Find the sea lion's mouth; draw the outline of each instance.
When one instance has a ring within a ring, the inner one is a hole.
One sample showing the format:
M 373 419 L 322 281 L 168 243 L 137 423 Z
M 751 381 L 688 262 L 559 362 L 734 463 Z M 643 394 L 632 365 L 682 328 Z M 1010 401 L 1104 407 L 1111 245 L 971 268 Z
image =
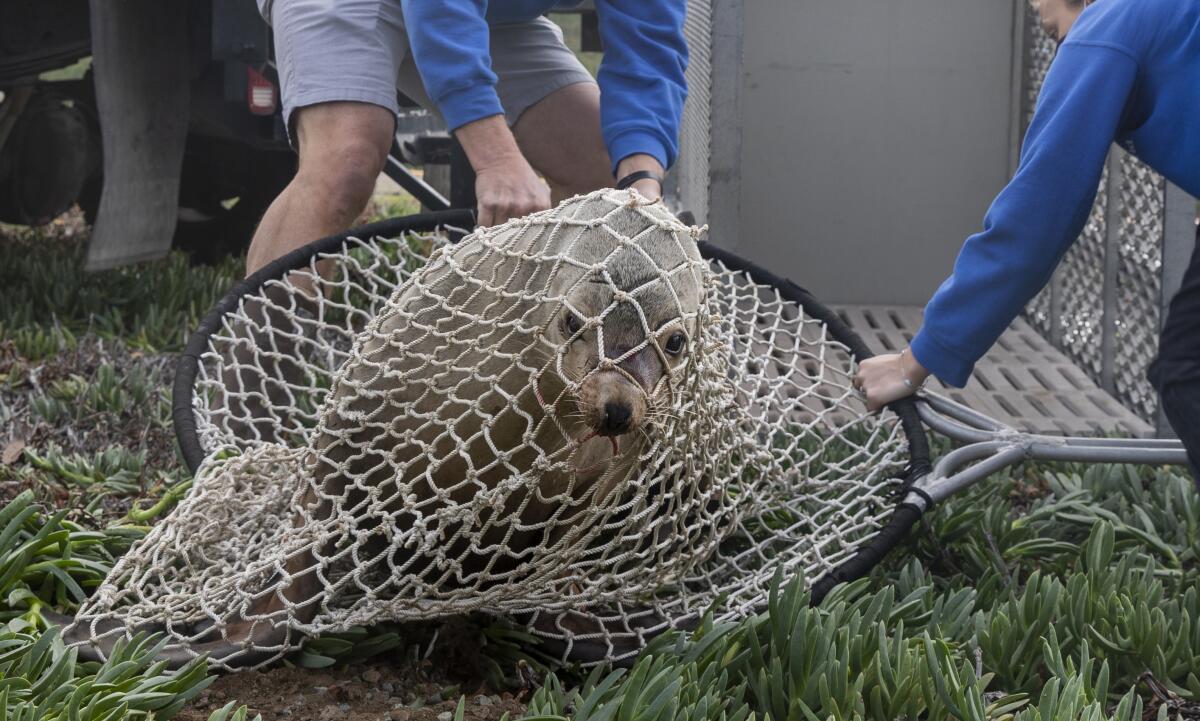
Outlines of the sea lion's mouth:
M 578 446 L 581 453 L 589 443 L 601 438 L 605 438 L 611 445 L 611 455 L 606 458 L 602 458 L 576 469 L 576 473 L 583 476 L 587 476 L 597 470 L 602 469 L 608 465 L 611 461 L 619 456 L 621 451 L 619 438 L 614 436 L 602 436 L 593 429 L 578 441 Z
M 644 420 L 646 409 L 646 400 L 644 391 L 619 370 L 606 370 L 592 374 L 581 384 L 578 400 L 578 407 L 585 425 L 593 436 L 616 438 L 637 430 Z

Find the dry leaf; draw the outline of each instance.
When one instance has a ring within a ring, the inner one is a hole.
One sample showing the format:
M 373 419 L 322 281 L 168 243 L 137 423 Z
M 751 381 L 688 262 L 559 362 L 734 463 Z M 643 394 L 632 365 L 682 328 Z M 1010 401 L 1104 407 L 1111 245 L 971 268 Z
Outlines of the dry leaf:
M 13 464 L 21 455 L 22 451 L 26 444 L 24 440 L 20 439 L 14 439 L 7 444 L 0 455 L 0 463 L 7 465 Z

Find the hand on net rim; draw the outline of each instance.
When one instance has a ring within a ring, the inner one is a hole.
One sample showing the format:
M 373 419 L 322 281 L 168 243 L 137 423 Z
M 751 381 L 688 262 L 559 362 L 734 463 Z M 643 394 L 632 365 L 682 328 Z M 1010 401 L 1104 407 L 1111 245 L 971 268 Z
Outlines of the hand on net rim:
M 910 396 L 922 388 L 930 373 L 913 356 L 907 347 L 898 354 L 888 354 L 876 356 L 862 361 L 859 365 L 853 380 L 854 389 L 861 391 L 866 399 L 868 410 L 872 412 L 878 411 L 891 402 Z

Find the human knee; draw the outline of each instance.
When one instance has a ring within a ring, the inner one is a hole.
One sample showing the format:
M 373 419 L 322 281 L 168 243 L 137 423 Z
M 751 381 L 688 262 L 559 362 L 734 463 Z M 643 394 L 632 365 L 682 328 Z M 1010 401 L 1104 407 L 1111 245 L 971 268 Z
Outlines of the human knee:
M 312 193 L 315 201 L 339 215 L 357 215 L 368 202 L 374 190 L 375 184 L 386 159 L 386 152 L 360 139 L 347 138 L 334 140 L 306 157 L 302 155 L 296 181 Z
M 394 126 L 394 119 L 388 110 L 367 103 L 322 103 L 299 109 L 295 123 L 300 155 L 297 182 L 315 194 L 315 201 L 343 215 L 356 215 L 366 204 L 374 189 L 375 183 L 385 164 Z

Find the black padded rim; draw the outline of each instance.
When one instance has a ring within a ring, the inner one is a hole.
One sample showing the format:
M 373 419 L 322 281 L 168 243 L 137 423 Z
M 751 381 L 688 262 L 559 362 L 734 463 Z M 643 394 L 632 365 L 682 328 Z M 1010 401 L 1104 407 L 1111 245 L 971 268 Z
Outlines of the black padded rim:
M 352 238 L 394 237 L 404 232 L 431 232 L 443 227 L 470 229 L 475 225 L 475 214 L 469 210 L 449 210 L 399 217 L 353 228 L 343 233 L 316 240 L 277 259 L 236 284 L 208 313 L 197 326 L 177 364 L 172 393 L 172 414 L 176 435 L 185 463 L 194 475 L 205 456 L 197 433 L 194 408 L 195 379 L 210 335 L 219 328 L 223 317 L 235 308 L 244 296 L 257 292 L 268 281 L 281 278 L 287 273 L 305 267 L 315 255 L 335 251 Z M 816 605 L 835 585 L 864 577 L 904 537 L 925 511 L 921 506 L 903 502 L 903 496 L 911 484 L 931 470 L 929 443 L 913 398 L 906 398 L 888 406 L 897 415 L 909 443 L 909 465 L 898 503 L 888 522 L 871 542 L 810 586 L 811 601 Z M 808 315 L 824 323 L 833 339 L 847 346 L 857 362 L 875 355 L 861 338 L 833 311 L 816 299 L 810 292 L 793 282 L 706 241 L 698 241 L 698 248 L 705 259 L 719 261 L 732 270 L 746 273 L 756 281 L 774 287 L 783 299 L 799 304 Z
M 922 507 L 902 501 L 913 482 L 930 472 L 932 468 L 928 438 L 919 417 L 915 399 L 910 397 L 890 404 L 889 409 L 896 413 L 909 443 L 909 465 L 905 473 L 899 501 L 888 522 L 871 542 L 859 549 L 857 553 L 814 582 L 810 587 L 810 597 L 813 604 L 818 604 L 832 588 L 841 583 L 854 580 L 866 575 L 904 537 L 924 513 Z M 745 272 L 757 281 L 775 287 L 782 297 L 801 306 L 808 315 L 823 322 L 829 330 L 830 336 L 848 347 L 856 361 L 862 361 L 875 355 L 858 334 L 854 331 L 833 311 L 819 301 L 808 291 L 787 278 L 781 277 L 726 250 L 700 240 L 699 247 L 704 258 L 718 260 L 731 269 Z

